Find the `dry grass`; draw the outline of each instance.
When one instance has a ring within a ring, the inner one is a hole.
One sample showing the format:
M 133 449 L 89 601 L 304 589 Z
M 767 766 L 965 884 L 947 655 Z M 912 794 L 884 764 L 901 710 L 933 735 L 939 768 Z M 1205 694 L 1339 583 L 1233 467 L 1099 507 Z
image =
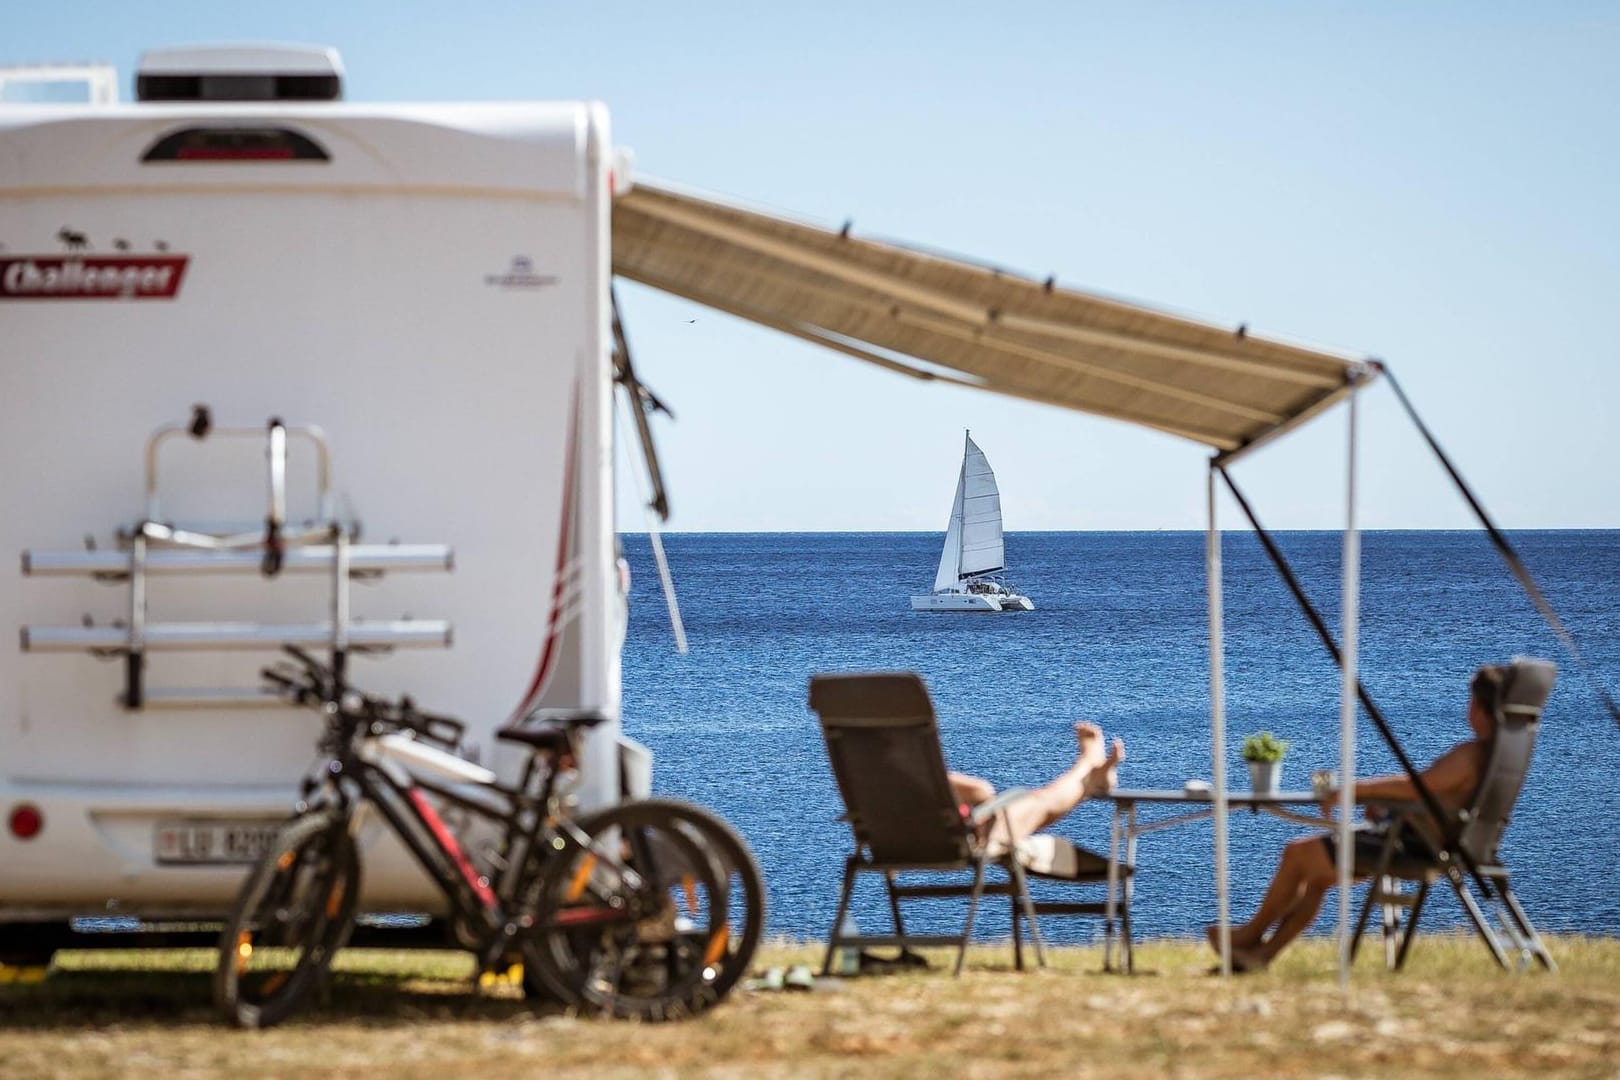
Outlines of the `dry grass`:
M 351 951 L 343 955 L 330 1002 L 280 1029 L 250 1034 L 224 1028 L 209 1008 L 205 952 L 63 954 L 49 980 L 37 986 L 0 986 L 0 1077 L 386 1076 L 507 1078 L 538 1075 L 1071 1077 L 1522 1076 L 1620 1077 L 1620 940 L 1559 938 L 1560 975 L 1503 975 L 1474 940 L 1432 936 L 1419 940 L 1406 973 L 1388 976 L 1366 955 L 1349 994 L 1337 990 L 1328 945 L 1307 941 L 1270 972 L 1225 982 L 1207 976 L 1209 956 L 1189 942 L 1150 943 L 1139 950 L 1139 977 L 1103 976 L 1095 949 L 1058 949 L 1045 972 L 1018 974 L 1007 970 L 1007 949 L 977 949 L 962 980 L 950 979 L 941 957 L 933 971 L 850 980 L 814 993 L 740 993 L 696 1022 L 668 1025 L 635 1025 L 536 1013 L 507 987 L 472 993 L 468 960 L 460 954 Z M 818 959 L 810 946 L 777 945 L 761 959 L 775 965 Z

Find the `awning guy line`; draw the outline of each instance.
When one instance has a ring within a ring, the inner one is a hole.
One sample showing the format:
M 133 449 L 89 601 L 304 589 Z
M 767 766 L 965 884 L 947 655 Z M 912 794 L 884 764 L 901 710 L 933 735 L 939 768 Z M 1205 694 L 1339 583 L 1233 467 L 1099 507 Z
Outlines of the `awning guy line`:
M 1591 688 L 1597 693 L 1611 719 L 1620 725 L 1620 708 L 1606 689 L 1598 680 L 1574 638 L 1535 581 L 1529 570 L 1505 535 L 1497 526 L 1415 409 L 1392 372 L 1380 363 L 1377 367 L 1387 378 L 1401 405 L 1481 524 L 1491 542 L 1544 620 L 1568 651 Z

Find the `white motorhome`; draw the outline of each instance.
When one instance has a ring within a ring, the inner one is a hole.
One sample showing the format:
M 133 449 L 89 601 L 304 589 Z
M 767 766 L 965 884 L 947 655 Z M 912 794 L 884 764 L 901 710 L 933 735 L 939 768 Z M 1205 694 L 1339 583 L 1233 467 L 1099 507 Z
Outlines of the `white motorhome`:
M 606 110 L 595 104 L 362 105 L 338 101 L 342 66 L 328 49 L 170 49 L 144 57 L 136 102 L 0 106 L 0 612 L 14 643 L 0 650 L 0 923 L 56 923 L 87 914 L 180 915 L 223 911 L 264 831 L 289 810 L 321 721 L 264 693 L 258 673 L 284 642 L 345 653 L 353 683 L 464 718 L 474 744 L 493 757 L 490 731 L 538 704 L 618 711 L 622 606 L 612 523 L 610 215 L 613 163 Z M 425 910 L 440 901 L 429 882 L 397 851 L 368 859 L 367 902 L 372 908 Z M 583 771 L 598 802 L 617 796 L 617 725 L 610 722 L 593 735 Z
M 260 692 L 257 670 L 288 641 L 347 656 L 353 682 L 466 718 L 486 754 L 491 729 L 539 704 L 617 713 L 623 605 L 613 548 L 611 388 L 622 382 L 662 507 L 646 416 L 658 403 L 636 383 L 611 300 L 614 274 L 924 383 L 972 388 L 1130 423 L 1210 450 L 1210 535 L 1217 472 L 1366 386 L 1382 366 L 1124 302 L 963 260 L 641 181 L 632 188 L 609 148 L 605 111 L 594 105 L 356 105 L 337 102 L 342 68 L 330 50 L 245 47 L 148 53 L 133 106 L 111 104 L 113 80 L 93 72 L 84 104 L 0 107 L 0 556 L 0 618 L 18 626 L 18 648 L 0 648 L 0 962 L 16 928 L 108 911 L 149 916 L 219 912 L 266 828 L 288 808 L 318 723 Z M 436 895 L 401 854 L 368 851 L 365 901 L 374 909 L 430 910 Z M 597 728 L 582 768 L 593 803 L 642 787 L 625 761 L 645 762 L 610 724 Z M 47 85 L 83 74 L 76 68 L 31 71 Z M 0 70 L 0 104 L 18 99 Z M 1217 676 L 1212 721 L 1223 731 Z

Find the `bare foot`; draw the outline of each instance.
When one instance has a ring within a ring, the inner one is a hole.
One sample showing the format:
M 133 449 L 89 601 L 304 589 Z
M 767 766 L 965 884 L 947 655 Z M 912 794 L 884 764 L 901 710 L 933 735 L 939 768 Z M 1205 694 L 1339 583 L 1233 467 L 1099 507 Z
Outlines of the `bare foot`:
M 1102 729 L 1097 725 L 1088 721 L 1078 721 L 1073 725 L 1079 752 L 1078 756 L 1079 760 L 1094 767 L 1101 764 L 1105 759 L 1104 748 L 1105 739 Z
M 1125 746 L 1122 739 L 1115 738 L 1110 753 L 1099 761 L 1094 761 L 1092 767 L 1085 780 L 1084 789 L 1088 798 L 1107 794 L 1115 789 L 1118 783 L 1117 768 L 1126 758 Z M 1099 730 L 1099 743 L 1101 735 Z
M 1257 949 L 1250 949 L 1233 945 L 1231 953 L 1232 970 L 1236 973 L 1252 973 L 1264 971 L 1269 965 L 1270 959 Z
M 1256 948 L 1260 943 L 1258 939 L 1250 939 L 1243 934 L 1240 926 L 1233 925 L 1230 930 L 1231 940 L 1234 953 L 1238 950 L 1250 951 Z M 1206 939 L 1214 952 L 1218 955 L 1220 951 L 1218 924 L 1210 924 L 1205 927 Z
M 1248 973 L 1264 971 L 1269 964 L 1269 959 L 1260 948 L 1240 944 L 1234 926 L 1231 945 L 1231 962 L 1234 973 Z M 1213 951 L 1220 955 L 1219 926 L 1212 924 L 1205 927 L 1206 937 Z

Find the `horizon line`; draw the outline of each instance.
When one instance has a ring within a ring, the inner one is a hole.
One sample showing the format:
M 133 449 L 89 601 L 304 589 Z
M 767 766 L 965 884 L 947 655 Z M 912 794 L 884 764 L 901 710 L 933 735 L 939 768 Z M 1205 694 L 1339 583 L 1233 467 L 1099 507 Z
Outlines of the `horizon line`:
M 847 535 L 943 536 L 945 530 L 855 529 L 659 529 L 659 535 Z M 1101 535 L 1151 534 L 1162 533 L 1205 535 L 1208 531 L 1203 528 L 1120 528 L 1116 529 L 1042 529 L 1003 530 L 1005 535 L 1094 534 Z M 1470 533 L 1486 534 L 1483 528 L 1452 528 L 1417 526 L 1383 528 L 1362 528 L 1357 531 L 1362 534 L 1407 533 L 1461 534 Z M 1559 532 L 1620 533 L 1620 526 L 1535 526 L 1500 529 L 1505 533 Z M 1269 528 L 1270 533 L 1312 533 L 1341 534 L 1342 528 Z M 648 536 L 652 531 L 646 529 L 616 529 L 618 535 Z M 1252 533 L 1254 529 L 1246 527 L 1222 528 L 1221 533 Z

